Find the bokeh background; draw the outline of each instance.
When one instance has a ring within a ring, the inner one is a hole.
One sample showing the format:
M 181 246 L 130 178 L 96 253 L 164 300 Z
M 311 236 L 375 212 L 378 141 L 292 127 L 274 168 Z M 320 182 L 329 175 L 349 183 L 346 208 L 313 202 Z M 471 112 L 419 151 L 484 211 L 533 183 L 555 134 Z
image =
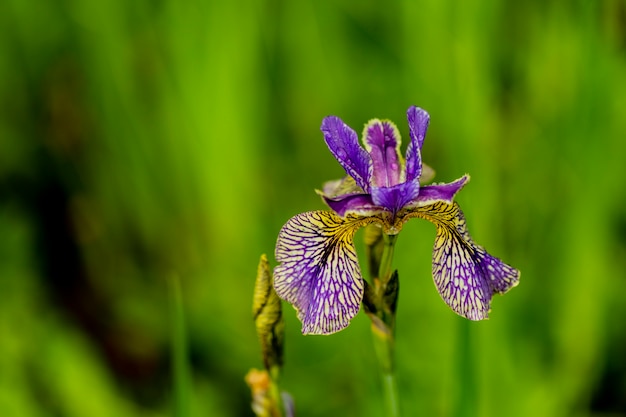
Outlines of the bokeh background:
M 187 392 L 191 416 L 251 416 L 249 392 L 243 378 L 248 369 L 262 365 L 251 315 L 252 291 L 259 255 L 272 253 L 278 230 L 292 214 L 324 207 L 313 189 L 344 174 L 323 143 L 319 126 L 324 115 L 337 114 L 358 131 L 372 117 L 393 119 L 406 139 L 405 110 L 413 103 L 428 110 L 432 120 L 423 151 L 424 160 L 437 170 L 437 181 L 450 181 L 470 172 L 472 180 L 458 196 L 475 240 L 523 272 L 520 285 L 505 296 L 494 298 L 490 320 L 473 324 L 453 314 L 439 298 L 430 276 L 430 257 L 435 230 L 431 223 L 415 220 L 406 225 L 397 244 L 396 262 L 401 281 L 397 335 L 398 377 L 403 415 L 441 416 L 626 416 L 626 5 L 624 1 L 391 1 L 387 2 L 152 0 L 67 1 L 49 2 L 4 0 L 0 6 L 0 416 L 170 416 L 174 407 L 171 362 L 173 316 L 169 281 L 179 279 L 185 313 L 190 381 Z M 361 312 L 346 331 L 327 337 L 302 336 L 293 308 L 285 304 L 287 346 L 282 386 L 294 396 L 299 416 L 380 416 L 384 410 L 367 317 Z

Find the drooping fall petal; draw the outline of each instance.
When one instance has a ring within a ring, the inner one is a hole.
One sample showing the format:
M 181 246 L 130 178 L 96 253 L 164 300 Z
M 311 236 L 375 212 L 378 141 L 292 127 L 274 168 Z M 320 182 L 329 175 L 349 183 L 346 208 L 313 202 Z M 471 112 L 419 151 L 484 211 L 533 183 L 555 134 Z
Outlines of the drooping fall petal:
M 292 304 L 297 311 L 299 319 L 303 323 L 302 332 L 306 334 L 330 334 L 346 328 L 350 321 L 358 312 L 363 295 L 363 281 L 353 240 L 354 234 L 361 227 L 378 219 L 374 217 L 359 217 L 349 216 L 343 219 L 331 212 L 323 211 L 311 211 L 294 216 L 284 225 L 279 234 L 275 252 L 276 259 L 280 264 L 274 269 L 274 287 L 279 296 Z
M 433 264 L 432 268 L 435 284 L 442 298 L 457 314 L 472 320 L 482 320 L 488 317 L 492 295 L 496 293 L 502 294 L 518 284 L 520 272 L 489 254 L 480 246 L 474 243 L 467 230 L 465 218 L 458 205 L 440 201 L 429 205 L 418 207 L 404 218 L 420 217 L 430 221 L 436 225 L 437 231 L 433 252 Z

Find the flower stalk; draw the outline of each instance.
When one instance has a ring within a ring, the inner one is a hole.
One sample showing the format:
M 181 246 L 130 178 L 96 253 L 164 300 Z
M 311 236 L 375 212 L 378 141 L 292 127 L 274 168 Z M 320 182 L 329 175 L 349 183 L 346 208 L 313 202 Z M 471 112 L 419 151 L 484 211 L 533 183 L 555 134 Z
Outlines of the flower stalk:
M 392 261 L 397 235 L 390 235 L 383 233 L 379 227 L 369 227 L 365 237 L 368 258 L 369 262 L 372 285 L 367 284 L 363 302 L 367 313 L 372 321 L 372 331 L 374 347 L 380 371 L 386 409 L 386 415 L 394 417 L 399 415 L 398 396 L 395 372 L 394 350 L 395 344 L 395 316 L 398 293 L 398 272 L 392 270 Z
M 390 235 L 383 233 L 383 242 L 384 246 L 380 264 L 379 275 L 383 288 L 385 287 L 391 278 L 392 272 L 392 263 L 394 250 L 397 239 L 397 235 Z

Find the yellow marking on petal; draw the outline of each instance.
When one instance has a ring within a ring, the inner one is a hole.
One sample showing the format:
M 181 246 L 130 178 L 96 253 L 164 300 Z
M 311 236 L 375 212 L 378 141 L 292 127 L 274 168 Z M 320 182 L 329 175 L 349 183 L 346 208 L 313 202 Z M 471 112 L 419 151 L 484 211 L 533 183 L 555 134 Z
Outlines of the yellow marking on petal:
M 442 298 L 456 313 L 473 320 L 486 319 L 490 309 L 490 301 L 493 293 L 504 293 L 518 284 L 520 272 L 487 253 L 482 247 L 473 242 L 467 230 L 465 219 L 457 203 L 448 203 L 439 201 L 419 207 L 413 207 L 400 214 L 398 221 L 403 222 L 413 217 L 419 217 L 430 221 L 436 225 L 437 231 L 433 252 L 433 278 Z
M 364 288 L 353 239 L 355 232 L 361 227 L 369 223 L 381 221 L 375 217 L 362 217 L 351 215 L 342 218 L 331 212 L 315 211 L 300 214 L 289 220 L 280 232 L 276 248 L 276 259 L 280 264 L 274 270 L 275 280 L 274 285 L 279 296 L 293 304 L 303 325 L 303 333 L 327 334 L 335 332 L 345 327 L 358 311 Z

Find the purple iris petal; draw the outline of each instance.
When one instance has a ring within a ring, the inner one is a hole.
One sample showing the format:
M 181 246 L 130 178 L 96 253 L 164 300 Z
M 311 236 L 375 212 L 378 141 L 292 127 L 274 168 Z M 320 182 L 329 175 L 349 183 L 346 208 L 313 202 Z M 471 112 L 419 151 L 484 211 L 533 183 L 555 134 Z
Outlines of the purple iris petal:
M 506 264 L 499 259 L 486 252 L 482 247 L 475 245 L 476 254 L 475 258 L 477 259 L 480 268 L 493 293 L 497 293 L 502 294 L 506 292 L 511 288 L 517 285 L 519 280 L 520 272 L 514 268 Z
M 406 181 L 410 181 L 420 178 L 422 161 L 421 160 L 421 150 L 428 126 L 429 122 L 429 115 L 425 110 L 411 105 L 407 112 L 407 116 L 411 141 L 407 147 L 406 156 Z
M 337 214 L 343 218 L 347 213 L 353 213 L 363 215 L 371 214 L 380 211 L 381 207 L 375 205 L 372 200 L 372 196 L 369 194 L 356 194 L 352 195 L 347 195 L 335 197 L 334 198 L 321 195 L 327 205 Z
M 419 182 L 417 181 L 412 181 L 410 182 L 403 183 L 390 187 L 373 187 L 371 192 L 372 200 L 375 205 L 383 207 L 394 214 L 398 212 L 410 202 L 416 199 L 420 193 Z
M 440 201 L 433 204 L 416 208 L 408 217 L 416 216 L 424 218 L 434 223 L 438 227 L 433 252 L 433 263 L 432 267 L 434 282 L 442 298 L 457 314 L 472 320 L 481 320 L 488 317 L 492 295 L 496 293 L 503 293 L 518 284 L 520 272 L 487 253 L 483 248 L 473 242 L 467 230 L 465 218 L 457 203 L 450 204 Z
M 391 122 L 374 119 L 367 124 L 364 131 L 364 142 L 373 162 L 373 180 L 374 184 L 380 187 L 389 187 L 398 184 L 400 180 L 401 166 L 399 155 L 400 137 L 396 127 Z
M 443 300 L 458 314 L 472 320 L 481 320 L 487 318 L 492 292 L 478 267 L 471 251 L 458 236 L 448 235 L 444 228 L 439 228 L 433 253 L 433 263 L 432 268 L 435 284 Z
M 346 171 L 347 174 L 354 178 L 356 182 L 364 191 L 369 192 L 372 173 L 372 162 L 368 153 L 359 145 L 357 133 L 347 125 L 339 118 L 335 116 L 329 116 L 323 119 L 321 127 L 327 146 L 333 155 Z
M 410 205 L 425 205 L 430 204 L 436 201 L 443 201 L 451 203 L 456 193 L 462 189 L 465 184 L 469 181 L 470 177 L 467 174 L 451 183 L 443 184 L 434 184 L 420 187 L 419 194 L 417 197 Z
M 302 330 L 303 334 L 330 334 L 347 327 L 351 319 L 357 314 L 363 295 L 364 285 L 353 241 L 354 234 L 359 227 L 374 220 L 370 219 L 343 219 L 330 212 L 322 211 L 314 211 L 300 214 L 291 218 L 280 231 L 275 252 L 276 259 L 280 264 L 274 269 L 274 287 L 279 296 L 294 305 L 303 324 Z

